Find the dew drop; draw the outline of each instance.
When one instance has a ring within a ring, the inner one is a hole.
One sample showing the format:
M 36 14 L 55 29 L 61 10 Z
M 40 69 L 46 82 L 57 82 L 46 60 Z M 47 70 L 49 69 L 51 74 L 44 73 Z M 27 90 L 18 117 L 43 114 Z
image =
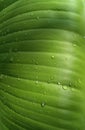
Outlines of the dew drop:
M 41 105 L 41 107 L 45 107 L 45 102 L 42 102 Z
M 18 76 L 17 80 L 19 81 L 20 79 Z
M 38 82 L 40 81 L 35 81 L 36 84 L 40 83 Z
M 72 45 L 75 47 L 78 45 L 74 44 Z
M 63 89 L 66 90 L 69 88 L 66 86 L 62 86 Z
M 54 59 L 54 56 L 51 56 L 52 59 Z
M 10 85 L 7 86 L 10 87 Z
M 59 82 L 57 82 L 57 85 L 61 85 L 61 83 Z

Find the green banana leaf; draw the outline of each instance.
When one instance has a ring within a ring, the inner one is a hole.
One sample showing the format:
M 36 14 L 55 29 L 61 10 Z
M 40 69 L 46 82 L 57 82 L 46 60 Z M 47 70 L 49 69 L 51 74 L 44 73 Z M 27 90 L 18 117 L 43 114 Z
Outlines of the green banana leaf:
M 85 33 L 84 23 L 85 19 L 85 0 L 0 0 L 0 130 L 85 130 L 85 41 L 84 37 Z

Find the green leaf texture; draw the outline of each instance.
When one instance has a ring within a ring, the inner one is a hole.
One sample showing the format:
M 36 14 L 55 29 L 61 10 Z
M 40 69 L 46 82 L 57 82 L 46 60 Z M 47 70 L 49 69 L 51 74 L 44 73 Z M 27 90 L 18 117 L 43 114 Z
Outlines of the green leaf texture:
M 84 33 L 85 35 L 84 21 L 85 11 L 84 0 L 0 0 L 0 130 L 85 130 L 85 82 L 85 44 Z

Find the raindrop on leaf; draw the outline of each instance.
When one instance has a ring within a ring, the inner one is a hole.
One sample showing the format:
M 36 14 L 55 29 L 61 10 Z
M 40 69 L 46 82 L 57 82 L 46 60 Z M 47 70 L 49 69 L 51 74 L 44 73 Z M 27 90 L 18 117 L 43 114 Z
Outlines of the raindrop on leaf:
M 38 82 L 40 81 L 35 81 L 36 84 L 40 83 Z
M 61 85 L 61 83 L 59 82 L 57 82 L 57 85 Z
M 51 56 L 52 59 L 54 59 L 54 56 Z
M 66 86 L 62 86 L 63 89 L 66 90 L 69 88 Z
M 42 102 L 41 105 L 41 107 L 45 107 L 45 102 Z

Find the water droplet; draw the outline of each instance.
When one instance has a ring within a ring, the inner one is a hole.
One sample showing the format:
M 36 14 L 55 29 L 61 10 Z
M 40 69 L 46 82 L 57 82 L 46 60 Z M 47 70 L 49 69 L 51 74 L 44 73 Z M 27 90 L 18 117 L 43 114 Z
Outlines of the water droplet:
M 66 86 L 62 86 L 63 89 L 66 90 L 69 88 Z
M 38 82 L 40 81 L 35 81 L 36 84 L 40 83 Z
M 75 47 L 78 45 L 74 44 L 72 45 Z
M 51 56 L 51 57 L 53 60 L 55 56 Z
M 10 85 L 7 86 L 10 87 Z
M 61 85 L 61 83 L 59 82 L 57 82 L 57 85 Z
M 19 76 L 17 79 L 18 80 L 20 80 Z
M 42 102 L 41 105 L 41 107 L 45 107 L 45 102 Z

